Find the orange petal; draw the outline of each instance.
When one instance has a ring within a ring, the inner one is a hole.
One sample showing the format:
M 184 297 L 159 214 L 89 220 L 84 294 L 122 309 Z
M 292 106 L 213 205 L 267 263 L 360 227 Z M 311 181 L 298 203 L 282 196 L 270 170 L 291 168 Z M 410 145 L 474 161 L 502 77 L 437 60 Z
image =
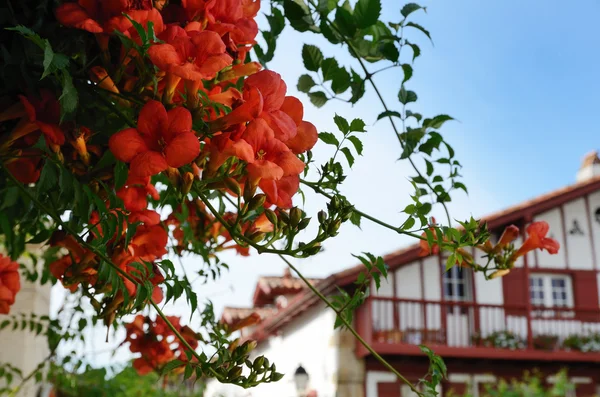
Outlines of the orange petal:
M 147 151 L 135 156 L 131 162 L 130 168 L 130 172 L 137 176 L 152 176 L 157 174 L 167 169 L 168 165 L 165 159 L 162 154 L 157 152 L 151 151 Z
M 284 176 L 298 175 L 304 171 L 305 165 L 299 158 L 290 151 L 284 152 L 278 156 L 277 163 L 282 169 L 284 173 Z
M 61 24 L 66 26 L 85 30 L 94 33 L 99 33 L 103 32 L 103 28 L 94 20 L 89 16 L 85 9 L 83 9 L 78 3 L 66 3 L 59 6 L 56 10 L 56 18 Z
M 143 107 L 140 112 L 138 119 L 138 124 L 137 129 L 140 134 L 144 135 L 144 138 L 150 139 L 154 142 L 158 142 L 162 138 L 164 133 L 168 130 L 168 116 L 165 108 L 160 102 L 153 100 L 149 100 Z
M 127 128 L 129 129 L 122 130 L 111 136 L 109 140 L 109 147 L 114 156 L 119 160 L 128 163 L 132 161 L 134 157 L 135 157 L 141 153 L 148 151 L 148 148 L 141 136 L 135 128 Z
M 313 148 L 316 143 L 318 139 L 318 133 L 315 126 L 309 122 L 303 121 L 300 125 L 297 130 L 297 134 L 292 139 L 285 142 L 288 147 L 296 154 L 299 154 L 307 151 Z
M 184 132 L 175 136 L 167 146 L 165 149 L 165 154 L 168 165 L 174 168 L 178 168 L 191 162 L 200 154 L 200 144 L 198 139 L 193 132 Z
M 301 102 L 298 98 L 291 96 L 286 96 L 280 109 L 282 111 L 289 115 L 293 119 L 298 127 L 302 121 L 303 117 L 303 106 Z
M 168 71 L 172 65 L 178 65 L 184 62 L 176 50 L 175 47 L 170 44 L 153 44 L 148 50 L 148 54 L 152 62 L 161 70 Z
M 185 108 L 181 107 L 177 107 L 167 112 L 169 125 L 168 130 L 168 134 L 164 134 L 167 143 L 177 135 L 184 132 L 190 132 L 192 129 L 192 117 L 190 111 Z
M 270 161 L 264 160 L 259 160 L 247 165 L 248 174 L 252 180 L 265 179 L 271 179 L 278 180 L 284 176 L 284 172 L 282 168 L 278 165 Z

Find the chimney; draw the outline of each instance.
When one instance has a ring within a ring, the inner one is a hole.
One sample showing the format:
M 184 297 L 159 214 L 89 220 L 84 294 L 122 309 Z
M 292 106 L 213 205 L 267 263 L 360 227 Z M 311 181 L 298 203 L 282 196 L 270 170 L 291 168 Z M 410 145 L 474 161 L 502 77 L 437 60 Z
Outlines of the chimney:
M 581 166 L 577 174 L 576 178 L 577 182 L 583 182 L 590 179 L 600 176 L 600 159 L 598 156 L 598 151 L 592 151 L 584 156 Z

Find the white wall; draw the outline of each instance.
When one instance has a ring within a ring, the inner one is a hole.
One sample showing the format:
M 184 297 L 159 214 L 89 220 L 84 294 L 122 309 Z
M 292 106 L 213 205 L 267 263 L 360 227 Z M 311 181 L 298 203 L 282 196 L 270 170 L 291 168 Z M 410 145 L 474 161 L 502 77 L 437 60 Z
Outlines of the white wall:
M 335 397 L 339 364 L 336 332 L 333 327 L 335 318 L 334 312 L 322 304 L 318 304 L 296 318 L 282 329 L 280 335 L 271 337 L 266 341 L 261 342 L 255 352 L 255 356 L 264 355 L 277 366 L 277 371 L 286 374 L 279 382 L 260 385 L 258 387 L 246 390 L 230 385 L 223 385 L 214 380 L 210 380 L 207 386 L 206 397 L 297 397 L 293 375 L 298 366 L 302 365 L 308 373 L 310 378 L 309 389 L 315 389 L 320 397 Z
M 403 266 L 395 272 L 396 288 L 396 296 L 400 298 L 411 299 L 420 299 L 422 298 L 420 270 L 420 263 L 417 261 Z
M 588 195 L 588 200 L 590 215 L 591 222 L 592 226 L 592 235 L 594 243 L 596 262 L 596 264 L 600 265 L 600 215 L 597 220 L 595 214 L 596 210 L 600 209 L 600 191 Z
M 592 249 L 588 219 L 588 214 L 584 198 L 581 198 L 568 203 L 563 206 L 565 220 L 568 263 L 570 269 L 592 270 L 594 266 L 594 261 Z M 583 234 L 575 233 L 576 225 L 578 228 Z

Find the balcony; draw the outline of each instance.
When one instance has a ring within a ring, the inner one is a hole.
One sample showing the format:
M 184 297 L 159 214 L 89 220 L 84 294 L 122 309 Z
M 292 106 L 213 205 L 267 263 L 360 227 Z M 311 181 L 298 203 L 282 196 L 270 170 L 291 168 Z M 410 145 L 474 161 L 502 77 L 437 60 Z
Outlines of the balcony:
M 600 361 L 600 309 L 554 308 L 481 304 L 469 302 L 434 301 L 379 297 L 370 297 L 359 309 L 356 315 L 357 328 L 365 340 L 380 354 L 400 354 L 404 355 L 419 354 L 418 344 L 425 344 L 443 357 L 486 358 L 533 360 Z M 368 351 L 361 345 L 357 345 L 357 353 L 362 356 L 368 355 Z

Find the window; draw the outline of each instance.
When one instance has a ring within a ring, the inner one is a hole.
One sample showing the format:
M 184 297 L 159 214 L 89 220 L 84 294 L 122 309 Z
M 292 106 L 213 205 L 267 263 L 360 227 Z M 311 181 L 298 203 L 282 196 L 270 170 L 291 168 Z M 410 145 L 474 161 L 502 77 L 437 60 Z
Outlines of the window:
M 469 286 L 470 288 L 468 273 L 458 266 L 454 266 L 443 274 L 444 296 L 447 301 L 470 301 Z
M 573 295 L 571 279 L 569 275 L 545 274 L 532 274 L 530 277 L 530 294 L 531 304 L 535 306 L 556 307 L 573 307 Z

